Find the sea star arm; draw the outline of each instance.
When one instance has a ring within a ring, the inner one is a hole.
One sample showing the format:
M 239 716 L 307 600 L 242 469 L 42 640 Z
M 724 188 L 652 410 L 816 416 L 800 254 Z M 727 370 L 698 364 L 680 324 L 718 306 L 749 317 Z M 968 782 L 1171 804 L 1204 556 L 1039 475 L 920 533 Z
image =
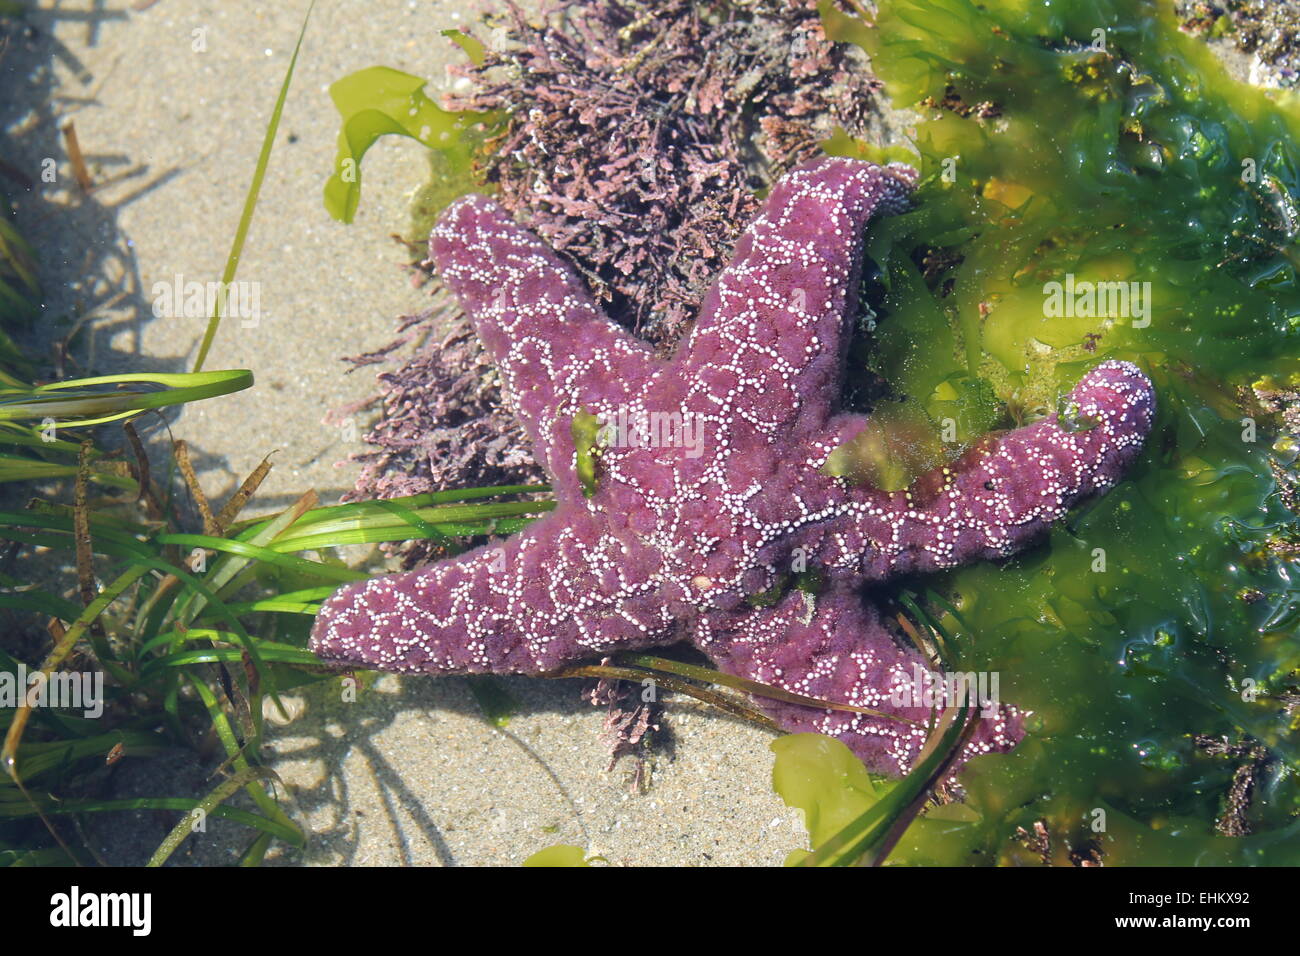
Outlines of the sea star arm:
M 640 648 L 663 642 L 672 622 L 654 580 L 655 554 L 599 533 L 590 515 L 575 508 L 571 512 L 557 511 L 501 543 L 488 545 L 419 570 L 369 579 L 341 587 L 322 605 L 313 627 L 310 648 L 327 662 L 389 671 L 440 674 L 506 673 L 537 674 L 617 649 Z
M 460 197 L 443 212 L 430 236 L 430 256 L 443 280 L 472 318 L 477 334 L 497 364 L 507 392 L 530 437 L 537 460 L 555 480 L 561 497 L 578 494 L 571 423 L 575 413 L 608 414 L 640 393 L 656 366 L 649 347 L 610 321 L 594 303 L 576 273 L 531 232 L 517 225 L 499 205 L 483 196 Z
M 931 678 L 931 669 L 918 651 L 900 646 L 883 626 L 875 610 L 864 602 L 853 576 L 842 576 L 815 595 L 792 589 L 772 608 L 757 608 L 739 613 L 705 615 L 695 641 L 725 671 L 811 698 L 868 709 L 875 714 L 810 707 L 755 695 L 752 701 L 788 732 L 819 732 L 842 739 L 873 772 L 897 775 L 909 772 L 926 741 L 935 709 L 959 702 L 952 691 L 964 690 L 978 724 L 951 770 L 954 774 L 967 759 L 984 753 L 1010 751 L 1023 735 L 1022 714 L 998 701 L 999 689 L 986 674 L 984 685 L 955 685 Z
M 704 300 L 696 327 L 670 368 L 675 376 L 691 384 L 684 408 L 715 423 L 713 439 L 740 450 L 776 443 L 790 434 L 822 433 L 838 397 L 849 331 L 847 317 L 855 308 L 864 226 L 874 214 L 898 212 L 903 206 L 918 174 L 901 163 L 883 167 L 851 160 L 825 159 L 796 169 L 774 185 L 763 212 L 739 239 L 734 258 Z
M 881 579 L 897 573 L 941 569 L 973 561 L 1007 557 L 1028 544 L 1080 502 L 1115 485 L 1141 449 L 1155 416 L 1155 392 L 1148 378 L 1131 363 L 1110 360 L 1095 367 L 1076 385 L 1067 403 L 1067 422 L 1056 416 L 979 442 L 959 459 L 917 480 L 906 492 L 887 493 L 869 489 L 852 489 L 848 524 L 838 524 L 826 538 L 826 562 L 833 567 L 856 567 L 870 579 Z

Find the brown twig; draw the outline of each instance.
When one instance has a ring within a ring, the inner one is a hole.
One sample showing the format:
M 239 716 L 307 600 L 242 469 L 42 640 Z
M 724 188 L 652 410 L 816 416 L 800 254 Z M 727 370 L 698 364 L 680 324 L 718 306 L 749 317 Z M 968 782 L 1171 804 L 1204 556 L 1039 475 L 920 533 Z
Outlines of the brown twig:
M 83 192 L 89 193 L 94 187 L 94 182 L 83 156 L 73 121 L 69 119 L 63 122 L 60 129 L 63 136 L 67 153 L 76 179 Z

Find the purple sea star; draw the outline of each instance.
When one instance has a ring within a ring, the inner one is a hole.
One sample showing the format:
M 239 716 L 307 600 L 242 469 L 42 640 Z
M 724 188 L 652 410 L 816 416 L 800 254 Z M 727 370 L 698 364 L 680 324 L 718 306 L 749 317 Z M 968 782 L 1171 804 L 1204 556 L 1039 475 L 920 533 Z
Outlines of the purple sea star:
M 516 536 L 416 571 L 346 585 L 323 604 L 310 647 L 327 661 L 402 672 L 542 674 L 584 658 L 690 639 L 723 670 L 802 694 L 910 720 L 755 699 L 784 729 L 837 735 L 875 772 L 905 773 L 925 742 L 929 707 L 903 696 L 923 658 L 893 639 L 859 592 L 865 582 L 1010 555 L 1081 500 L 1113 485 L 1137 453 L 1151 425 L 1156 399 L 1148 379 L 1132 364 L 1107 360 L 1088 373 L 1070 394 L 1080 428 L 1050 418 L 982 441 L 960 458 L 896 493 L 852 485 L 820 470 L 833 450 L 863 428 L 867 419 L 837 409 L 867 220 L 903 209 L 917 174 L 908 166 L 825 158 L 797 169 L 774 186 L 763 213 L 742 235 L 733 260 L 704 300 L 696 327 L 667 363 L 600 313 L 573 270 L 489 199 L 468 195 L 447 208 L 431 236 L 431 258 L 474 322 L 557 493 L 558 508 Z M 1000 704 L 982 716 L 960 759 L 1013 747 L 1022 734 L 1020 713 Z M 605 422 L 595 490 L 588 496 L 578 475 L 573 420 L 583 411 Z M 819 571 L 825 585 L 815 596 L 786 586 L 791 570 Z

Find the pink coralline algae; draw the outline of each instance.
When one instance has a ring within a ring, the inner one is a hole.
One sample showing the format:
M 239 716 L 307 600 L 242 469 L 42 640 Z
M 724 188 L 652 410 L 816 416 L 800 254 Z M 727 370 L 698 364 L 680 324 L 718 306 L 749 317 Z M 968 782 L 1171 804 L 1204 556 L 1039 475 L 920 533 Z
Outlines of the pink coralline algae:
M 431 259 L 469 314 L 495 361 L 541 465 L 553 478 L 559 506 L 518 535 L 425 568 L 344 586 L 322 606 L 310 645 L 326 661 L 398 672 L 543 674 L 578 660 L 690 639 L 723 670 L 803 695 L 878 712 L 873 714 L 754 699 L 782 728 L 839 736 L 873 771 L 900 774 L 912 767 L 925 740 L 930 707 L 907 696 L 925 659 L 893 638 L 860 592 L 866 582 L 1015 553 L 1081 500 L 1115 485 L 1150 431 L 1156 401 L 1149 380 L 1132 364 L 1106 360 L 1086 375 L 1071 392 L 1069 421 L 1051 418 L 983 440 L 957 460 L 895 493 L 854 485 L 821 470 L 831 452 L 866 426 L 866 418 L 838 408 L 867 220 L 904 209 L 917 174 L 908 166 L 824 158 L 793 171 L 775 185 L 762 212 L 738 242 L 735 257 L 704 300 L 695 328 L 666 363 L 599 312 L 574 271 L 489 199 L 466 196 L 445 210 L 431 237 Z M 960 759 L 1012 748 L 1022 735 L 1022 715 L 1006 704 L 983 707 Z M 594 489 L 578 477 L 574 418 L 582 413 L 618 425 L 601 431 Z M 790 585 L 792 572 L 806 570 L 822 583 L 816 594 Z

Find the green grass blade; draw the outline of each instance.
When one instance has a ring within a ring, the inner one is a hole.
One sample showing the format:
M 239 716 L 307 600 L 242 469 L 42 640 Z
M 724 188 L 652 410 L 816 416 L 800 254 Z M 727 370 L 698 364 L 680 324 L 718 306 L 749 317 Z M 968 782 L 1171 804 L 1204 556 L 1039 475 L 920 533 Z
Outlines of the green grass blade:
M 0 802 L 0 819 L 13 819 L 36 815 L 37 809 L 49 816 L 106 812 L 120 812 L 138 810 L 171 811 L 191 811 L 200 805 L 200 801 L 192 798 L 136 798 L 109 800 L 87 800 L 57 801 L 35 796 L 34 804 Z M 210 816 L 228 819 L 261 831 L 269 837 L 278 838 L 296 846 L 302 846 L 304 842 L 300 831 L 264 817 L 239 808 L 214 805 L 208 812 Z
M 0 398 L 0 421 L 52 418 L 63 427 L 87 427 L 127 418 L 147 410 L 220 396 L 250 387 L 253 383 L 252 371 L 236 369 L 205 373 L 132 373 L 79 379 L 45 385 L 21 393 L 9 393 Z M 96 386 L 112 384 L 139 386 L 106 391 L 95 390 Z M 144 388 L 149 385 L 163 385 L 164 389 Z
M 195 806 L 191 812 L 182 817 L 159 846 L 146 865 L 151 868 L 162 866 L 166 861 L 193 831 L 192 813 L 195 809 L 206 815 L 212 813 L 218 806 L 245 786 L 259 779 L 277 780 L 276 775 L 268 769 L 249 766 L 221 783 Z M 299 846 L 303 845 L 302 834 L 298 833 L 294 842 Z
M 222 275 L 222 287 L 226 288 L 234 280 L 269 162 L 275 139 L 305 33 L 316 2 L 311 0 L 303 22 L 266 131 L 229 254 Z M 221 319 L 221 301 L 219 296 L 204 334 L 194 366 L 194 372 L 202 371 Z
M 204 681 L 196 679 L 193 675 L 182 671 L 191 686 L 199 696 L 208 712 L 216 734 L 237 772 L 247 769 L 250 765 L 244 755 L 231 726 L 212 691 Z M 301 839 L 305 839 L 300 828 L 291 820 L 275 800 L 271 798 L 256 780 L 250 780 L 244 783 L 244 789 L 267 817 L 295 831 Z

